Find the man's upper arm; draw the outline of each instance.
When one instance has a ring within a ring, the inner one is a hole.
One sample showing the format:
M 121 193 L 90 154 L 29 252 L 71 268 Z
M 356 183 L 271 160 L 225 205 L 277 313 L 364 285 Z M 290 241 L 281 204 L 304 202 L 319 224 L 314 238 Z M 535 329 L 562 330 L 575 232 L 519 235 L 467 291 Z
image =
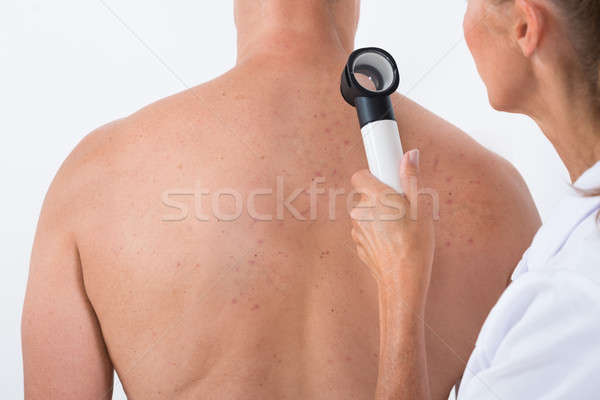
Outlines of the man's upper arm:
M 73 203 L 69 205 L 68 174 L 61 170 L 46 198 L 40 218 L 32 254 L 28 284 L 22 319 L 22 340 L 26 399 L 90 399 L 99 400 L 112 397 L 113 370 L 95 313 L 86 295 L 76 242 L 70 226 L 74 215 Z

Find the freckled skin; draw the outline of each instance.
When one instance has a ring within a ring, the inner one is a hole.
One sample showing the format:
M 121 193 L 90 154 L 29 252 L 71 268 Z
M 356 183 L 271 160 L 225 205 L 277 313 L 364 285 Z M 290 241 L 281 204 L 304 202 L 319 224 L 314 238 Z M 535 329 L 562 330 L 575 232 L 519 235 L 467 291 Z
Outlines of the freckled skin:
M 349 193 L 352 173 L 367 167 L 356 114 L 339 96 L 339 78 L 345 55 L 319 66 L 302 65 L 299 59 L 268 57 L 247 61 L 214 81 L 163 100 L 89 135 L 66 161 L 48 196 L 33 263 L 54 258 L 61 264 L 39 280 L 55 295 L 64 293 L 70 282 L 77 299 L 58 303 L 73 322 L 48 329 L 48 337 L 61 338 L 74 331 L 79 334 L 55 352 L 57 360 L 64 359 L 63 347 L 85 361 L 91 377 L 104 376 L 96 371 L 118 370 L 130 399 L 371 399 L 376 385 L 379 343 L 376 283 L 354 252 L 344 197 L 339 197 L 336 221 L 328 219 L 328 201 L 320 197 L 317 221 L 298 221 L 286 212 L 284 221 L 254 221 L 245 213 L 235 222 L 196 220 L 192 214 L 182 222 L 161 221 L 175 211 L 160 203 L 164 190 L 193 189 L 199 184 L 210 191 L 233 187 L 245 196 L 254 188 L 275 188 L 278 174 L 285 179 L 286 196 L 298 187 L 307 190 L 317 171 L 328 181 L 324 187 L 344 188 Z M 461 374 L 482 323 L 540 223 L 529 194 L 519 175 L 504 161 L 477 144 L 465 134 L 398 94 L 393 99 L 404 149 L 421 148 L 423 185 L 440 194 L 440 221 L 437 226 L 437 247 L 427 313 L 427 349 L 434 399 L 444 399 Z M 257 197 L 256 210 L 266 214 L 276 212 L 274 197 Z M 303 193 L 293 204 L 309 216 L 309 196 Z M 80 261 L 52 253 L 63 245 Z M 230 199 L 222 202 L 222 211 L 233 212 Z M 177 198 L 193 210 L 192 197 Z M 67 308 L 81 303 L 80 314 Z M 288 97 L 300 86 L 302 95 Z M 205 198 L 202 206 L 209 207 L 211 198 Z

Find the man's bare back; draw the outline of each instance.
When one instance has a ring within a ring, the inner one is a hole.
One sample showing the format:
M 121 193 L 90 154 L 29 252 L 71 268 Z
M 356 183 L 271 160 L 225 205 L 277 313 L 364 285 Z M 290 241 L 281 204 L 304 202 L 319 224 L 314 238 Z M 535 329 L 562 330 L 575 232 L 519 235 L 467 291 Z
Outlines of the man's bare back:
M 344 60 L 337 55 L 319 65 L 283 54 L 269 53 L 246 58 L 233 70 L 214 81 L 166 99 L 90 134 L 67 160 L 48 195 L 38 231 L 23 322 L 27 398 L 41 398 L 46 388 L 32 383 L 33 379 L 70 382 L 70 386 L 56 385 L 51 393 L 63 398 L 83 398 L 108 392 L 113 366 L 131 399 L 369 399 L 374 395 L 378 358 L 378 315 L 375 283 L 354 253 L 345 201 L 351 175 L 366 164 L 354 111 L 345 105 L 338 92 L 339 76 Z M 421 148 L 425 185 L 439 192 L 441 208 L 436 259 L 426 320 L 430 330 L 427 344 L 434 398 L 442 398 L 461 374 L 478 330 L 540 223 L 530 197 L 519 176 L 506 163 L 477 145 L 462 133 L 399 95 L 394 102 L 405 149 Z M 296 200 L 281 213 L 278 197 L 278 182 L 285 198 L 302 189 Z M 311 208 L 310 183 L 326 191 Z M 330 216 L 331 188 L 337 189 L 335 219 Z M 237 193 L 245 208 L 238 219 L 233 192 Z

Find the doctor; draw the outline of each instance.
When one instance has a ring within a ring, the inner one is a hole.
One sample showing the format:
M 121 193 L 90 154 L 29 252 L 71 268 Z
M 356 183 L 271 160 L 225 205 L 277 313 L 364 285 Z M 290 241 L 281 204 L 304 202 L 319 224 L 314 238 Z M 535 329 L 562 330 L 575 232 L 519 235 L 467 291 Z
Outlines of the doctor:
M 558 205 L 551 218 L 540 230 L 512 276 L 512 281 L 486 320 L 457 390 L 459 400 L 600 399 L 600 223 L 597 219 L 600 211 L 600 34 L 600 0 L 469 0 L 464 25 L 466 39 L 488 91 L 491 105 L 498 110 L 526 114 L 535 120 L 556 149 L 569 171 L 574 185 L 572 194 Z M 418 212 L 419 152 L 414 149 L 405 156 L 400 167 L 406 198 L 407 217 L 391 222 L 379 217 L 390 212 L 379 200 L 374 207 L 369 205 L 373 198 L 382 199 L 390 189 L 363 170 L 353 176 L 353 185 L 364 193 L 360 204 L 353 211 L 353 235 L 358 253 L 377 281 L 379 287 L 381 346 L 377 399 L 430 399 L 424 336 L 427 326 L 423 318 L 434 253 L 434 221 Z

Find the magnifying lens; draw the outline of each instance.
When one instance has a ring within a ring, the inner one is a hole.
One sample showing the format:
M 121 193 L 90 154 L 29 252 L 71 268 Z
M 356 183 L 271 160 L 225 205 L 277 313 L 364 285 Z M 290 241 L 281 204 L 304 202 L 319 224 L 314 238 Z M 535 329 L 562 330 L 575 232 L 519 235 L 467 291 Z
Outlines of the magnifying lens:
M 399 178 L 399 166 L 403 155 L 403 151 L 390 97 L 397 89 L 399 85 L 399 75 L 396 62 L 388 52 L 378 48 L 371 47 L 356 50 L 350 56 L 341 78 L 341 92 L 344 99 L 357 110 L 365 150 L 370 171 L 378 179 L 402 194 Z

